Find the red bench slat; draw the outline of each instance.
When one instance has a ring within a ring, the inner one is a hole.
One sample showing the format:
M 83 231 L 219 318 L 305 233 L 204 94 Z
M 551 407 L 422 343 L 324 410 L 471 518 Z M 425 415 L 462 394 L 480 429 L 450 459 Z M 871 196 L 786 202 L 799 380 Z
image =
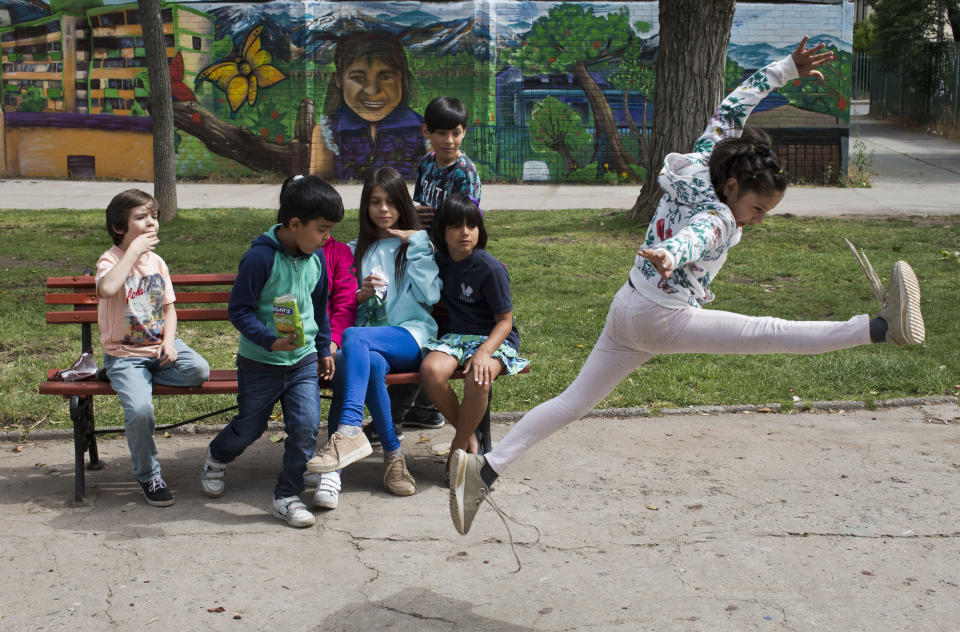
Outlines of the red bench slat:
M 228 321 L 227 308 L 177 308 L 177 321 Z M 97 313 L 94 309 L 87 311 L 56 311 L 46 312 L 46 323 L 51 324 L 78 323 L 97 324 Z

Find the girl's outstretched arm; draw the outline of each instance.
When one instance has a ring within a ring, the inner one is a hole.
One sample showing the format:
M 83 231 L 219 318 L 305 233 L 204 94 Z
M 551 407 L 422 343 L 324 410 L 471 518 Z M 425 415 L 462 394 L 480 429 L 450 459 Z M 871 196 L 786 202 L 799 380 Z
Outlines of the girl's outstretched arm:
M 807 37 L 804 37 L 794 52 L 789 56 L 756 71 L 737 88 L 725 98 L 711 118 L 704 132 L 695 143 L 694 151 L 708 156 L 717 142 L 725 137 L 739 136 L 749 115 L 759 102 L 774 90 L 785 85 L 789 80 L 805 77 L 812 77 L 822 80 L 824 75 L 815 69 L 833 59 L 833 52 L 819 53 L 826 45 L 822 43 L 806 50 Z

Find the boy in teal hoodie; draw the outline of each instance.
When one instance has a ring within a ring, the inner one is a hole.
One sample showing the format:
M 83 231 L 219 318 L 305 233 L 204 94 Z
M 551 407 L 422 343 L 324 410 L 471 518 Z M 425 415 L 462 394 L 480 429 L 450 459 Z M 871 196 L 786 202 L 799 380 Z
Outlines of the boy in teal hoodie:
M 303 472 L 315 446 L 320 410 L 318 379 L 331 380 L 335 366 L 330 353 L 330 331 L 327 313 L 327 275 L 322 245 L 329 237 L 332 227 L 343 218 L 342 199 L 332 186 L 316 176 L 293 176 L 282 184 L 278 224 L 255 239 L 241 260 L 228 305 L 228 316 L 240 333 L 238 353 L 238 415 L 210 442 L 200 480 L 205 494 L 216 498 L 224 493 L 226 467 L 263 433 L 277 400 L 281 402 L 286 435 L 282 469 L 275 486 L 272 513 L 295 527 L 312 526 L 315 518 L 298 497 L 304 489 Z M 298 345 L 298 334 L 279 334 L 274 321 L 274 298 L 291 294 L 298 308 L 303 329 L 303 342 Z

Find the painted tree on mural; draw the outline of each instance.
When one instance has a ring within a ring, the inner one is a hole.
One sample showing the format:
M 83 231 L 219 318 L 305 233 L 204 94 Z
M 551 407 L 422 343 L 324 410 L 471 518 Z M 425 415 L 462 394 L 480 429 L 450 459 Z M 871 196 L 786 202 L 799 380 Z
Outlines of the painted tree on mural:
M 584 127 L 580 118 L 571 108 L 550 95 L 535 105 L 531 114 L 530 129 L 535 149 L 540 145 L 560 154 L 566 168 L 565 177 L 570 176 L 570 172 L 581 167 L 573 154 L 592 140 Z
M 672 0 L 659 3 L 660 44 L 658 52 L 655 91 L 657 96 L 650 150 L 650 166 L 643 187 L 629 215 L 633 220 L 650 221 L 662 193 L 656 181 L 659 167 L 667 153 L 674 151 L 689 152 L 724 93 L 724 69 L 736 0 Z
M 623 107 L 628 126 L 636 139 L 640 150 L 639 158 L 641 163 L 649 169 L 649 135 L 646 130 L 646 123 L 648 115 L 648 107 L 654 101 L 656 69 L 654 63 L 642 61 L 639 49 L 627 52 L 618 65 L 617 69 L 609 75 L 608 79 L 611 85 L 623 92 Z M 643 129 L 639 128 L 634 120 L 629 107 L 629 93 L 639 93 L 643 95 L 643 103 L 641 124 Z M 638 23 L 638 29 L 642 32 L 650 28 L 647 23 Z
M 571 73 L 587 98 L 593 114 L 596 129 L 595 152 L 599 177 L 608 171 L 616 173 L 633 173 L 630 164 L 638 162 L 623 147 L 612 110 L 603 93 L 591 73 L 591 69 L 602 68 L 621 59 L 637 37 L 630 23 L 626 9 L 603 16 L 594 14 L 594 7 L 571 3 L 563 3 L 550 8 L 548 13 L 535 21 L 519 47 L 504 52 L 503 56 L 506 62 L 519 68 L 524 74 Z

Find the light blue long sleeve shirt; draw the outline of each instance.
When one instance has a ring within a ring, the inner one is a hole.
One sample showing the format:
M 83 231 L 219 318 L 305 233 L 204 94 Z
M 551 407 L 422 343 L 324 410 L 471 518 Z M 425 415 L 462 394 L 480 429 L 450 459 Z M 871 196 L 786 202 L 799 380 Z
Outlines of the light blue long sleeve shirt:
M 402 242 L 400 238 L 379 239 L 369 246 L 362 261 L 360 280 L 371 274 L 373 268 L 379 264 L 389 280 L 386 301 L 386 312 L 390 325 L 399 326 L 408 331 L 422 348 L 429 338 L 437 336 L 437 325 L 431 314 L 433 306 L 440 300 L 441 284 L 432 248 L 426 231 L 417 231 L 408 239 L 407 260 L 402 281 L 396 282 L 395 255 Z M 356 326 L 367 326 L 369 320 L 368 301 L 358 306 Z M 356 248 L 356 240 L 348 244 L 353 252 Z

